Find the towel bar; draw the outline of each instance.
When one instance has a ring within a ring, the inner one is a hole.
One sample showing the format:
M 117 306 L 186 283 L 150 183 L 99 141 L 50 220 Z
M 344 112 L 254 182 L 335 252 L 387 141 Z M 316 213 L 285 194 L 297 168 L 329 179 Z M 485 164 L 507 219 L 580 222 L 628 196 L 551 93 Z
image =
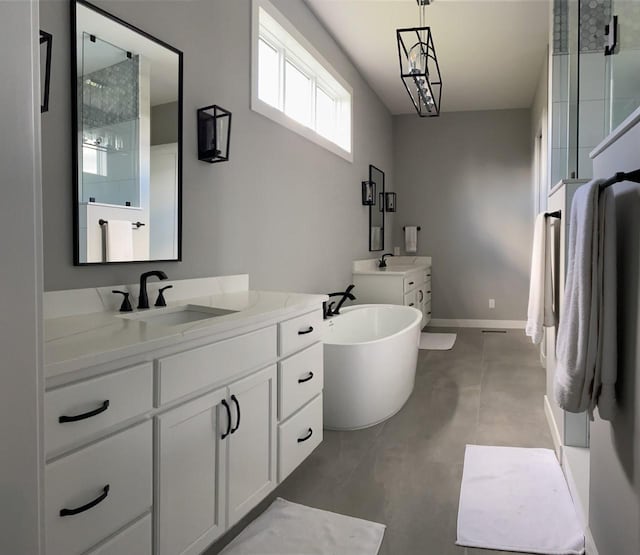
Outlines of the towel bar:
M 421 227 L 419 226 L 417 226 L 417 231 L 421 231 Z M 402 230 L 403 229 L 404 232 L 406 230 L 406 226 L 403 226 Z
M 138 222 L 131 222 L 133 227 L 134 227 L 138 230 L 141 226 L 145 226 L 145 224 L 141 222 L 137 221 Z M 108 224 L 108 221 L 103 219 L 100 219 L 98 223 L 101 226 Z
M 607 180 L 603 184 L 602 182 L 601 188 L 605 188 L 617 183 L 624 181 L 629 181 L 637 183 L 640 183 L 640 169 L 627 173 L 623 172 L 618 172 L 613 176 Z

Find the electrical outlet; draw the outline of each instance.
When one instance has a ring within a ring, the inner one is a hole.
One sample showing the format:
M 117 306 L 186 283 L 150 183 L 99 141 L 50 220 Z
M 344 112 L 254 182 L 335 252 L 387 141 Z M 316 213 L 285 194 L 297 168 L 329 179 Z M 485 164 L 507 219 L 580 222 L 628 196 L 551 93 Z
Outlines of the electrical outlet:
M 491 309 L 495 309 L 495 299 L 489 299 L 489 308 Z

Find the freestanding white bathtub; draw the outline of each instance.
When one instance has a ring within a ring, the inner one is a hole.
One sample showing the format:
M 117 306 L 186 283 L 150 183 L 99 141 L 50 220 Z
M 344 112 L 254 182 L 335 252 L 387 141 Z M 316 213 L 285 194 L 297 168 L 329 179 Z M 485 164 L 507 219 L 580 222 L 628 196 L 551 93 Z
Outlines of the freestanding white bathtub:
M 342 309 L 340 314 L 327 321 L 324 339 L 324 428 L 339 430 L 352 430 L 369 427 L 386 420 L 401 409 L 411 394 L 414 386 L 422 312 L 414 308 L 398 305 L 355 305 Z

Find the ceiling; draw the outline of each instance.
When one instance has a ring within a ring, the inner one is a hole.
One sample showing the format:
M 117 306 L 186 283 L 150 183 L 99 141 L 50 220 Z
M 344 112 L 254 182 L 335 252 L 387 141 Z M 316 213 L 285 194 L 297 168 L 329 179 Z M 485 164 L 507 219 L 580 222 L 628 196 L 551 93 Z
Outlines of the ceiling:
M 435 0 L 426 10 L 426 24 L 431 26 L 443 82 L 441 111 L 457 111 L 526 108 L 531 106 L 547 49 L 549 9 L 549 0 Z M 419 14 L 416 0 L 305 0 L 309 6 L 350 57 L 365 78 L 393 114 L 415 113 L 412 103 L 401 82 L 395 28 L 419 26 Z

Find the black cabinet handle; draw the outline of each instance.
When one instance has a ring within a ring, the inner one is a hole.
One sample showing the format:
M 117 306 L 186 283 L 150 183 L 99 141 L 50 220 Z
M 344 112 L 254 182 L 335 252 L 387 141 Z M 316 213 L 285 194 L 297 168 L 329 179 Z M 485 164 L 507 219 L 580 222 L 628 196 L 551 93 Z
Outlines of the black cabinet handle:
M 237 422 L 235 427 L 231 429 L 230 433 L 232 434 L 234 433 L 239 429 L 241 418 L 240 404 L 239 404 L 238 400 L 235 395 L 231 395 L 231 400 L 235 403 L 237 411 Z
M 306 378 L 302 378 L 298 379 L 298 383 L 301 384 L 309 381 L 314 377 L 314 373 L 313 372 L 309 372 L 309 374 Z
M 409 303 L 408 307 L 409 306 L 414 306 L 414 303 Z
M 94 507 L 100 503 L 107 498 L 110 489 L 110 485 L 108 484 L 104 486 L 101 494 L 97 498 L 86 504 L 80 507 L 72 509 L 67 509 L 65 508 L 60 510 L 59 514 L 61 517 L 70 516 L 76 515 L 86 511 Z
M 298 443 L 300 443 L 304 442 L 311 438 L 312 434 L 313 436 L 313 431 L 310 427 L 308 430 L 308 434 L 305 437 L 296 439 Z
M 431 290 L 430 290 L 426 292 L 429 294 L 431 294 Z
M 298 335 L 305 335 L 310 333 L 314 331 L 314 330 L 313 326 L 308 326 L 310 327 L 306 330 L 302 331 L 298 331 Z
M 222 400 L 221 404 L 225 407 L 227 415 L 227 428 L 225 432 L 221 435 L 221 439 L 225 439 L 231 432 L 231 412 L 230 407 L 226 400 Z
M 408 283 L 410 284 L 408 285 L 413 285 L 414 283 L 414 281 L 412 281 Z
M 74 422 L 90 418 L 104 412 L 109 408 L 110 402 L 109 400 L 105 400 L 100 407 L 92 411 L 76 415 L 70 416 L 59 416 L 59 423 L 63 423 Z
M 428 277 L 431 277 L 431 274 L 430 273 L 425 275 Z
M 430 311 L 426 314 L 431 315 L 431 311 Z

